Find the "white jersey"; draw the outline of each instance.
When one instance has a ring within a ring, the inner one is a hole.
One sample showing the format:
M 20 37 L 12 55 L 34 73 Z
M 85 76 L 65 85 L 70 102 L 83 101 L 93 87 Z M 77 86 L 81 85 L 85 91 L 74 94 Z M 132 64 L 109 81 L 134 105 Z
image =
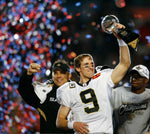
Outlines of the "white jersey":
M 104 133 L 111 134 L 113 133 L 112 120 L 112 110 L 110 102 L 112 88 L 114 85 L 111 79 L 111 76 L 112 70 L 110 71 L 103 71 L 98 73 L 86 84 L 80 85 L 75 82 L 68 82 L 59 88 L 58 87 L 57 94 L 57 98 L 59 103 L 68 107 L 71 108 L 74 120 L 75 121 L 84 122 L 88 124 L 89 133 L 91 134 L 98 133 Z
M 146 89 L 143 93 L 137 94 L 131 92 L 131 87 L 125 87 L 121 86 L 123 87 L 119 87 L 113 90 L 111 99 L 114 110 L 115 128 L 115 134 L 146 134 L 147 131 L 148 133 L 150 126 L 150 89 Z

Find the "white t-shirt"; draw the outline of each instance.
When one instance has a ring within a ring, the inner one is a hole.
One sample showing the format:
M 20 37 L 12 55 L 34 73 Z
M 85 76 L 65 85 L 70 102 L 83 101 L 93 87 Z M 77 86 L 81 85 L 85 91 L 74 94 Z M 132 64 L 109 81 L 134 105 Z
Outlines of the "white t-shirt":
M 111 134 L 113 133 L 112 120 L 112 110 L 110 102 L 112 88 L 114 85 L 111 79 L 111 76 L 112 70 L 108 70 L 110 71 L 105 71 L 99 72 L 96 74 L 94 76 L 88 83 L 81 85 L 80 85 L 75 82 L 68 82 L 59 88 L 58 87 L 57 94 L 57 98 L 59 103 L 68 107 L 71 108 L 72 113 L 73 115 L 74 121 L 78 121 L 87 123 L 90 133 L 104 133 Z
M 111 101 L 113 106 L 114 111 L 115 127 L 115 133 L 118 134 L 145 134 L 149 131 L 150 125 L 150 89 L 146 89 L 143 93 L 137 94 L 131 92 L 131 87 L 125 87 L 121 86 L 113 90 L 112 95 Z

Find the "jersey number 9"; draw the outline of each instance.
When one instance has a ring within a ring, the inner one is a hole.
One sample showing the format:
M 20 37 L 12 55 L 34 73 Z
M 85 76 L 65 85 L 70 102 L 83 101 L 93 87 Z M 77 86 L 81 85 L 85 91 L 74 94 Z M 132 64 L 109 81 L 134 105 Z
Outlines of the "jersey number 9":
M 80 95 L 81 99 L 84 104 L 91 103 L 93 103 L 93 107 L 92 108 L 86 107 L 84 108 L 85 112 L 89 114 L 90 113 L 97 112 L 99 109 L 99 107 L 95 93 L 93 89 L 88 89 L 83 91 L 80 93 Z

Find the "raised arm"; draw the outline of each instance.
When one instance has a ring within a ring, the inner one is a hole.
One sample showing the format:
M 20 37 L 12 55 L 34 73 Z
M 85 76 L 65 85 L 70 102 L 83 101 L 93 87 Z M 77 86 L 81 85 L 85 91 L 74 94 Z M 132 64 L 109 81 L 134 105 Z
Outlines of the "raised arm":
M 115 68 L 112 73 L 111 78 L 114 84 L 118 84 L 120 81 L 125 75 L 127 71 L 130 66 L 131 63 L 129 50 L 127 45 L 122 39 L 121 40 L 119 36 L 114 33 L 114 34 L 117 38 L 118 44 L 119 42 L 120 52 L 120 61 L 119 63 Z M 123 25 L 119 24 L 117 24 L 118 28 L 125 28 Z
M 40 69 L 36 69 L 35 70 L 35 66 L 37 66 L 37 68 L 39 68 L 39 65 L 35 63 L 31 63 L 28 70 L 24 72 L 23 73 L 20 78 L 19 83 L 19 85 L 17 89 L 22 98 L 26 101 L 25 102 L 34 107 L 37 108 L 40 103 L 40 100 L 36 94 L 35 95 L 33 84 L 32 86 L 32 81 L 33 75 L 31 75 Z

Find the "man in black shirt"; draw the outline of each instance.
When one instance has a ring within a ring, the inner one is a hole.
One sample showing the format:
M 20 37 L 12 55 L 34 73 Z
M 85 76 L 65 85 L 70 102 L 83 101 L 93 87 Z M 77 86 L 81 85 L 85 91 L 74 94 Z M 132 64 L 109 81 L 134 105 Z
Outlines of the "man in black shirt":
M 38 82 L 36 81 L 32 83 L 33 74 L 39 72 L 40 70 L 40 65 L 39 65 L 36 63 L 31 63 L 28 70 L 25 71 L 22 75 L 20 79 L 19 84 L 18 90 L 20 94 L 27 104 L 31 105 L 32 106 L 37 109 L 40 115 L 40 132 L 43 133 L 50 133 L 55 134 L 62 133 L 66 134 L 71 133 L 69 134 L 73 133 L 73 130 L 69 131 L 62 130 L 56 127 L 56 121 L 57 113 L 59 109 L 60 105 L 57 103 L 56 96 L 57 88 L 65 83 L 70 79 L 71 75 L 69 72 L 69 67 L 67 63 L 63 60 L 58 60 L 53 64 L 52 71 L 52 79 L 49 80 L 43 83 Z

